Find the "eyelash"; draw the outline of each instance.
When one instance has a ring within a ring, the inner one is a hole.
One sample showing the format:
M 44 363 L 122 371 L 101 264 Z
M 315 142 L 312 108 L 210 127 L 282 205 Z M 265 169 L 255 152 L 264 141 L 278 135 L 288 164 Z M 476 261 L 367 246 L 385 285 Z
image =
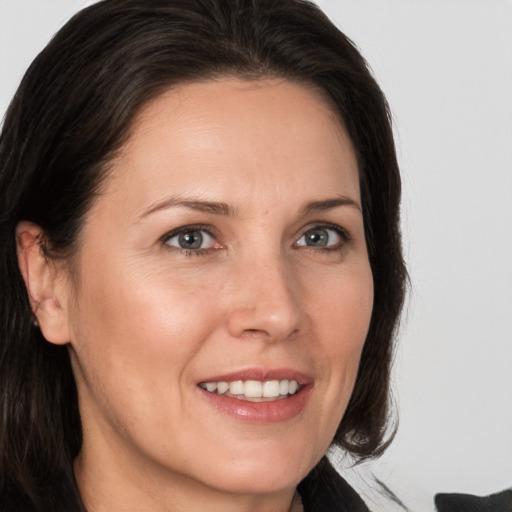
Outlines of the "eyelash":
M 168 250 L 173 252 L 177 252 L 186 256 L 187 257 L 208 255 L 213 251 L 222 248 L 219 244 L 218 248 L 213 247 L 209 248 L 189 249 L 168 245 L 170 240 L 182 234 L 194 232 L 203 232 L 213 239 L 215 239 L 215 235 L 213 234 L 210 226 L 202 225 L 185 225 L 165 234 L 160 240 L 161 244 Z
M 294 244 L 294 247 L 299 247 L 303 250 L 314 251 L 340 251 L 351 238 L 349 234 L 345 229 L 338 225 L 325 223 L 313 223 L 305 228 L 300 236 Z M 204 232 L 210 237 L 215 240 L 215 236 L 212 231 L 211 226 L 203 225 L 187 225 L 178 228 L 167 233 L 161 237 L 160 242 L 167 250 L 180 253 L 187 257 L 208 255 L 213 251 L 224 248 L 220 243 L 217 247 L 190 249 L 169 245 L 170 240 L 183 234 L 195 232 Z M 329 230 L 334 232 L 342 239 L 341 243 L 330 246 L 318 246 L 298 245 L 298 243 L 309 231 L 316 230 Z
M 314 246 L 298 246 L 304 248 L 301 250 L 318 251 L 325 251 L 334 252 L 342 250 L 346 243 L 350 242 L 351 238 L 349 234 L 345 229 L 338 225 L 325 223 L 319 223 L 315 224 L 310 224 L 307 228 L 303 230 L 302 234 L 298 240 L 294 245 L 297 245 L 299 240 L 301 240 L 309 231 L 317 229 L 318 230 L 329 230 L 333 231 L 341 238 L 341 242 L 334 245 L 321 247 L 323 246 L 316 247 Z

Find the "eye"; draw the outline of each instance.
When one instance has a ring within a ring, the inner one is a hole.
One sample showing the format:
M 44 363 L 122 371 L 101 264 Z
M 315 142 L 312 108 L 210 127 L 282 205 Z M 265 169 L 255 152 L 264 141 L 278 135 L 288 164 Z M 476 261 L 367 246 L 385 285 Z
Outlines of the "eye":
M 307 230 L 296 243 L 297 246 L 304 247 L 334 249 L 340 247 L 348 238 L 343 229 L 339 227 L 329 226 L 316 226 Z
M 162 241 L 165 245 L 188 251 L 197 251 L 206 250 L 214 247 L 215 243 L 215 240 L 209 232 L 203 228 L 193 227 L 184 227 L 167 234 L 163 237 Z

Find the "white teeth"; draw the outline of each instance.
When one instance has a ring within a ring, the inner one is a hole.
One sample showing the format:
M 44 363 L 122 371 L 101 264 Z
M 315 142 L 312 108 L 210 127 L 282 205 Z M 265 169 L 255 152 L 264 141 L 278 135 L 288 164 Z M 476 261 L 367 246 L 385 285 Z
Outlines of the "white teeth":
M 214 383 L 206 383 L 206 387 L 207 391 L 212 392 L 213 392 L 217 390 L 217 383 L 213 382 Z
M 281 380 L 271 380 L 263 382 L 255 380 L 224 382 L 225 381 L 200 383 L 200 387 L 212 393 L 223 394 L 228 393 L 233 396 L 239 398 L 255 399 L 266 398 L 283 398 L 289 395 L 295 394 L 299 389 L 298 381 L 292 380 L 285 379 Z
M 270 381 L 266 381 L 263 385 L 262 397 L 278 397 L 280 394 L 280 382 L 277 380 L 274 380 Z
M 246 397 L 253 398 L 258 398 L 262 397 L 263 385 L 261 381 L 246 380 L 243 393 Z
M 228 389 L 229 388 L 229 384 L 226 382 L 218 382 L 217 384 L 217 388 L 218 394 L 222 394 L 226 392 Z
M 244 394 L 244 385 L 243 381 L 236 381 L 229 383 L 229 392 L 234 395 L 237 395 Z

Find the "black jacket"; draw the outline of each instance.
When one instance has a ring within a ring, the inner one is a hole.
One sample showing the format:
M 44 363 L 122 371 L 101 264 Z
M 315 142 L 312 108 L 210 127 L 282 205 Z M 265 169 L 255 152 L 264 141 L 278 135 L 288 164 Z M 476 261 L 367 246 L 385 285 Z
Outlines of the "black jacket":
M 337 472 L 330 464 L 325 457 L 320 463 L 298 486 L 298 490 L 303 502 L 304 512 L 370 512 L 363 500 Z
M 330 465 L 331 464 L 323 463 L 320 471 L 313 471 L 299 486 L 299 492 L 302 498 L 305 512 L 369 512 L 368 508 L 360 497 Z M 511 489 L 487 496 L 482 497 L 468 494 L 452 493 L 439 494 L 435 496 L 435 503 L 437 512 L 512 512 L 512 487 Z M 407 510 L 397 504 L 397 510 Z M 376 508 L 374 512 L 380 512 Z

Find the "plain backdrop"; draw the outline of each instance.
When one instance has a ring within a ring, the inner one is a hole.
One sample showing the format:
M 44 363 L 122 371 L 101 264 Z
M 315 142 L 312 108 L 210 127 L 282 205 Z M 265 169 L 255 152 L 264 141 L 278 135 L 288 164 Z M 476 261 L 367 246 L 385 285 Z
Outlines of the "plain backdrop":
M 362 491 L 375 511 L 398 509 L 393 505 L 374 505 L 376 498 L 371 496 L 371 473 L 387 484 L 412 511 L 433 511 L 432 496 L 439 491 L 452 491 L 488 494 L 512 486 L 512 0 L 318 0 L 318 4 L 362 50 L 388 98 L 393 112 L 395 132 L 404 185 L 403 226 L 405 250 L 412 285 L 400 335 L 394 373 L 394 389 L 401 423 L 395 442 L 381 460 L 346 472 L 347 478 Z M 0 114 L 4 112 L 26 68 L 52 35 L 77 9 L 94 2 L 81 0 L 0 0 Z

